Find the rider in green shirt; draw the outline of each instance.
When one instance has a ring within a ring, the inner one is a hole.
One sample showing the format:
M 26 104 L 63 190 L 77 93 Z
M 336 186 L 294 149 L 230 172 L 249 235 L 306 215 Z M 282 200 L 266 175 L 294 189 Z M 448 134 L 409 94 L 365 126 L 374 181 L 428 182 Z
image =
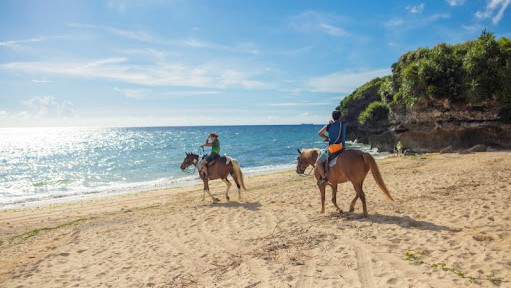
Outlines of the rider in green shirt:
M 206 140 L 205 144 L 201 145 L 201 147 L 211 147 L 211 151 L 207 158 L 202 161 L 201 166 L 201 170 L 205 178 L 208 178 L 206 165 L 211 162 L 217 159 L 220 155 L 220 142 L 218 139 L 218 134 L 214 133 L 210 133 L 207 139 Z M 210 140 L 213 142 L 208 142 L 208 140 Z

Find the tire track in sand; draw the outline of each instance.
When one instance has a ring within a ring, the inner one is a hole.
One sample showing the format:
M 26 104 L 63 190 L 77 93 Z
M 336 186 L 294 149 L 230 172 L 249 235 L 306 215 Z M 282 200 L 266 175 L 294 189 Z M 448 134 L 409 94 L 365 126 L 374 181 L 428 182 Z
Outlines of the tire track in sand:
M 362 288 L 377 288 L 376 283 L 373 272 L 371 266 L 371 256 L 369 252 L 368 254 L 368 249 L 362 246 L 361 244 L 349 239 L 345 237 L 339 238 L 344 242 L 348 244 L 354 251 L 356 256 L 357 266 L 357 272 L 359 280 Z
M 235 247 L 247 245 L 255 238 L 266 236 L 274 230 L 276 223 L 275 216 L 270 213 L 259 210 L 257 212 L 245 211 L 243 206 L 235 207 L 228 207 L 228 209 L 236 209 L 233 211 L 227 210 L 223 207 L 213 207 L 212 209 L 208 208 L 197 218 L 197 229 L 204 239 L 210 239 L 212 243 L 216 243 L 217 249 L 222 246 L 222 253 L 229 254 L 233 254 Z M 263 260 L 254 257 L 248 253 L 248 255 L 240 255 L 241 259 L 241 264 L 239 270 L 248 272 L 253 283 L 259 283 L 268 286 L 271 273 L 266 266 Z M 261 224 L 266 227 L 262 229 L 255 228 L 255 226 Z M 257 234 L 252 233 L 260 230 L 264 231 Z M 230 247 L 234 249 L 227 249 Z

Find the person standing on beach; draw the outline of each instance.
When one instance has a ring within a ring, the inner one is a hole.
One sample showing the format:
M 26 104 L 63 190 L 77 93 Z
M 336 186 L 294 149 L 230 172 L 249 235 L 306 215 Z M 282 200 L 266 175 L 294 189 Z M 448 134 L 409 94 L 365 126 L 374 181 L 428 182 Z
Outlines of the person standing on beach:
M 341 119 L 341 112 L 335 109 L 332 113 L 332 120 L 318 132 L 318 136 L 322 137 L 329 141 L 327 148 L 323 150 L 317 160 L 316 165 L 320 173 L 321 177 L 319 181 L 318 180 L 318 185 L 322 186 L 328 182 L 326 170 L 327 170 L 326 163 L 329 156 L 340 151 L 345 151 L 345 131 L 346 127 L 344 122 Z M 328 136 L 324 135 L 328 132 Z
M 215 160 L 220 156 L 220 142 L 218 139 L 218 134 L 214 133 L 210 133 L 205 143 L 200 146 L 203 147 L 211 147 L 211 151 L 207 158 L 202 161 L 201 166 L 201 172 L 204 176 L 204 178 L 208 179 L 207 168 L 207 164 L 210 163 Z M 208 140 L 210 140 L 213 142 L 208 142 Z

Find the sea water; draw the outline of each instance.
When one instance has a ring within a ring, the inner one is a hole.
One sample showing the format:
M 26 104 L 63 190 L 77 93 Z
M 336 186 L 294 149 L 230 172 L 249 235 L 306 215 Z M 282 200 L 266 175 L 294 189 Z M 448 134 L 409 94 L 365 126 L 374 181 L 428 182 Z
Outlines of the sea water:
M 179 168 L 187 152 L 201 153 L 200 145 L 204 143 L 210 132 L 217 132 L 221 145 L 221 153 L 237 159 L 245 175 L 258 174 L 295 168 L 298 149 L 316 147 L 322 148 L 326 144 L 316 135 L 322 126 L 316 125 L 276 125 L 274 126 L 227 126 L 205 127 L 155 127 L 131 128 L 0 128 L 0 209 L 12 208 L 22 205 L 41 203 L 58 199 L 62 200 L 112 194 L 188 185 L 199 183 L 198 174 L 187 174 Z M 347 147 L 354 146 L 358 149 L 369 150 L 368 146 L 349 142 Z

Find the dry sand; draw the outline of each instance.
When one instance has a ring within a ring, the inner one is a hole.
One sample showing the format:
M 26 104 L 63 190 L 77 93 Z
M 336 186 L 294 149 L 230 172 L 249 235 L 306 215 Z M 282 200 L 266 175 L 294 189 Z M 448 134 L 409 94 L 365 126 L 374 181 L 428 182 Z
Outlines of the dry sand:
M 212 205 L 209 198 L 201 202 L 202 192 L 200 186 L 146 192 L 100 200 L 71 203 L 0 213 L 0 287 L 498 287 L 511 287 L 511 152 L 489 152 L 465 155 L 453 154 L 395 157 L 378 161 L 384 180 L 397 202 L 389 202 L 369 175 L 364 186 L 368 201 L 369 218 L 361 218 L 361 204 L 357 202 L 355 214 L 336 214 L 332 204 L 327 202 L 325 214 L 319 214 L 320 206 L 319 192 L 312 177 L 300 177 L 293 171 L 245 178 L 248 191 L 243 193 L 242 202 L 231 190 L 231 203 L 225 200 L 224 183 L 213 180 L 212 191 L 222 201 Z M 338 204 L 345 211 L 355 194 L 350 183 L 340 185 Z

